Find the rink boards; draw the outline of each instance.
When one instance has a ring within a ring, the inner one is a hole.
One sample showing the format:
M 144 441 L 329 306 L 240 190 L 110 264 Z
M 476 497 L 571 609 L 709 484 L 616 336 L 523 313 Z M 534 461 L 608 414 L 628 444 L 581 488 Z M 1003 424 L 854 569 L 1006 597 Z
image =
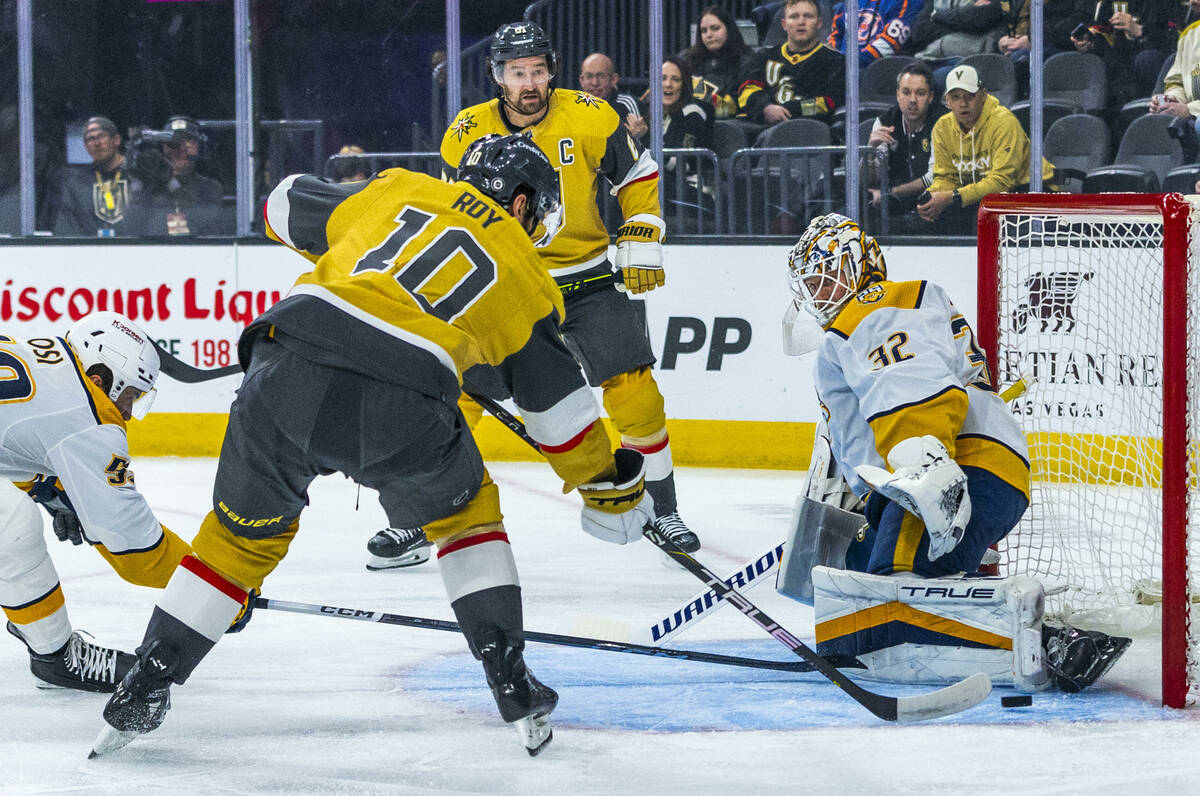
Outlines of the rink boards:
M 672 447 L 677 463 L 698 466 L 805 468 L 818 411 L 811 380 L 811 360 L 785 357 L 782 347 L 781 318 L 790 298 L 786 274 L 787 244 L 768 246 L 665 246 L 666 284 L 645 301 L 652 346 L 658 359 L 656 377 L 666 398 Z M 62 334 L 73 320 L 95 309 L 117 310 L 138 321 L 177 357 L 200 368 L 222 367 L 236 361 L 235 340 L 246 323 L 285 294 L 309 262 L 278 245 L 67 245 L 5 246 L 0 252 L 5 264 L 0 285 L 0 332 L 23 337 Z M 129 424 L 134 455 L 214 455 L 219 447 L 238 376 L 186 386 L 163 379 L 153 413 L 144 421 Z M 892 279 L 933 279 L 943 286 L 968 320 L 975 317 L 975 249 L 964 247 L 886 247 L 885 251 Z M 533 454 L 501 425 L 487 418 L 477 431 L 485 456 L 494 460 L 528 460 Z

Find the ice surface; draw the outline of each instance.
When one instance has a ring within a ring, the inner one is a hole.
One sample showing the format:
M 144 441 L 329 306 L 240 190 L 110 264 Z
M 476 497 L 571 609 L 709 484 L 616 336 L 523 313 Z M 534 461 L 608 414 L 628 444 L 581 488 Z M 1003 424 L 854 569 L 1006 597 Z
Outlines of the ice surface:
M 1030 708 L 1002 709 L 999 690 L 977 708 L 923 725 L 895 726 L 880 722 L 820 677 L 530 644 L 530 668 L 561 693 L 552 745 L 532 760 L 498 717 L 479 668 L 458 634 L 261 610 L 243 634 L 225 637 L 185 686 L 174 688 L 173 706 L 162 727 L 109 757 L 87 761 L 105 696 L 34 689 L 24 649 L 5 634 L 0 646 L 0 793 L 620 793 L 938 793 L 1196 792 L 1200 713 L 1159 708 L 1155 639 L 1140 639 L 1104 682 L 1081 695 L 1038 695 Z M 564 495 L 544 464 L 492 464 L 523 586 L 528 629 L 569 633 L 579 616 L 594 615 L 645 627 L 699 591 L 702 585 L 685 571 L 665 568 L 649 543 L 615 547 L 590 538 L 577 528 L 578 499 Z M 364 541 L 385 522 L 373 494 L 337 476 L 318 480 L 290 554 L 264 585 L 267 597 L 453 620 L 434 562 L 407 570 L 368 574 Z M 802 473 L 681 469 L 677 474 L 682 514 L 702 536 L 701 562 L 724 574 L 782 538 Z M 157 592 L 124 584 L 94 551 L 58 543 L 49 537 L 74 625 L 130 649 L 139 641 Z M 136 462 L 137 482 L 164 523 L 189 539 L 208 508 L 214 459 L 147 459 Z M 787 660 L 790 653 L 728 607 L 671 641 L 676 647 Z M 762 586 L 747 595 L 794 633 L 811 642 L 812 612 Z M 898 695 L 922 690 L 863 682 L 870 689 Z

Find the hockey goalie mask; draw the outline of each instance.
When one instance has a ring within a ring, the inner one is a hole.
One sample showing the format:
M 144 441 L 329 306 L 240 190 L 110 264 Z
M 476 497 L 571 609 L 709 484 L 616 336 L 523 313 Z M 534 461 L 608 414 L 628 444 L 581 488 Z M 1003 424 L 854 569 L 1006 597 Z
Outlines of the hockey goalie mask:
M 95 312 L 81 319 L 68 330 L 66 338 L 76 354 L 85 372 L 95 365 L 102 364 L 111 372 L 112 381 L 107 392 L 108 396 L 119 409 L 138 419 L 143 419 L 150 410 L 156 395 L 155 384 L 159 373 L 160 359 L 153 342 L 138 326 L 124 316 L 111 312 Z
M 886 271 L 880 250 L 874 238 L 865 234 L 857 224 L 843 215 L 832 213 L 814 219 L 789 255 L 789 279 L 796 307 L 807 312 L 827 328 L 854 294 L 871 284 L 886 279 Z

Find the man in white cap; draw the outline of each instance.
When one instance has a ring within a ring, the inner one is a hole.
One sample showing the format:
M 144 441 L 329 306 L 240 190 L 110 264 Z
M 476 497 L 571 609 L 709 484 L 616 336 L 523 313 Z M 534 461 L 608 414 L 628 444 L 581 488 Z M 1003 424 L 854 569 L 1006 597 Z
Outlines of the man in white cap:
M 932 135 L 933 165 L 933 181 L 923 201 L 918 204 L 918 212 L 922 219 L 934 225 L 933 231 L 942 234 L 974 234 L 977 202 L 990 194 L 1025 190 L 1029 181 L 1030 141 L 1016 117 L 986 90 L 980 81 L 977 71 L 972 66 L 956 66 L 947 75 L 943 102 L 950 112 L 942 116 L 934 125 Z M 1042 168 L 1043 180 L 1048 182 L 1053 176 L 1053 165 L 1043 159 Z

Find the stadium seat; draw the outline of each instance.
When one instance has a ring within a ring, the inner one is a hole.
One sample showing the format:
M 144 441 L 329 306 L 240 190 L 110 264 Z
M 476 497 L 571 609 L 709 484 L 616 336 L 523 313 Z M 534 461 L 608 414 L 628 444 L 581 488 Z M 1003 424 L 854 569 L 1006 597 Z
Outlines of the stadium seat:
M 861 73 L 859 98 L 861 103 L 874 102 L 884 102 L 889 106 L 895 102 L 897 79 L 901 71 L 910 64 L 917 62 L 916 58 L 909 56 L 889 56 L 871 62 Z
M 1152 170 L 1137 166 L 1109 165 L 1095 170 L 1087 175 L 1083 181 L 1082 192 L 1087 194 L 1102 193 L 1121 193 L 1125 192 L 1142 193 L 1157 193 L 1159 189 L 1159 180 Z
M 1108 127 L 1104 121 L 1095 116 L 1080 113 L 1065 116 L 1054 122 L 1046 132 L 1043 141 L 1043 156 L 1055 166 L 1055 182 L 1077 193 L 1081 190 L 1083 180 L 1089 172 L 1108 163 L 1111 151 Z
M 745 126 L 730 120 L 717 120 L 714 124 L 711 149 L 723 160 L 729 158 L 736 150 L 748 147 L 749 143 Z
M 1200 164 L 1187 164 L 1170 170 L 1162 183 L 1162 189 L 1163 193 L 1175 192 L 1186 194 L 1194 194 L 1198 193 L 1195 186 L 1200 177 Z
M 1062 52 L 1052 56 L 1044 62 L 1043 73 L 1044 99 L 1064 101 L 1080 106 L 1087 112 L 1100 112 L 1106 108 L 1107 96 L 1107 73 L 1103 60 L 1098 56 L 1090 53 Z
M 961 64 L 975 68 L 984 87 L 1006 107 L 1010 107 L 1016 99 L 1018 89 L 1013 62 L 1010 58 L 998 53 L 981 53 L 965 57 Z
M 1080 114 L 1084 112 L 1081 107 L 1072 103 L 1057 101 L 1044 101 L 1042 108 L 1043 118 L 1042 129 L 1044 135 L 1058 119 L 1073 114 Z M 1030 118 L 1031 108 L 1028 99 L 1014 102 L 1010 109 L 1020 122 L 1027 136 L 1030 134 Z

